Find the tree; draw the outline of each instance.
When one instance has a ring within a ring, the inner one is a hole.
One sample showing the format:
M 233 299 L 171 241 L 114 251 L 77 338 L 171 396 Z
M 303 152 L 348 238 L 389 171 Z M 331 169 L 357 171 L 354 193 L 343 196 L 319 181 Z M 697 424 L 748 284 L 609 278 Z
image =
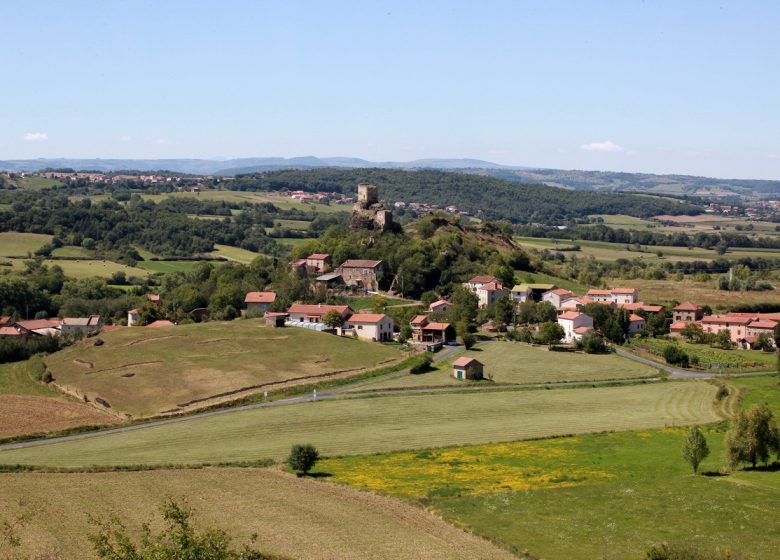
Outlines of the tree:
M 472 348 L 476 343 L 476 337 L 473 333 L 465 332 L 461 336 L 461 340 L 464 346 L 467 350 Z
M 559 343 L 565 334 L 563 328 L 556 322 L 551 321 L 542 324 L 537 335 L 537 341 L 541 344 L 546 344 L 552 346 Z
M 343 316 L 339 312 L 335 310 L 328 311 L 323 317 L 322 321 L 325 325 L 331 328 L 336 328 L 342 326 L 344 321 Z
M 735 467 L 742 463 L 750 463 L 754 469 L 759 462 L 767 462 L 772 451 L 780 456 L 780 432 L 772 412 L 766 404 L 759 404 L 750 409 L 747 413 L 740 411 L 734 420 L 726 437 L 726 453 L 730 466 Z
M 689 367 L 690 360 L 688 354 L 680 348 L 673 344 L 668 346 L 664 349 L 663 356 L 667 363 L 685 368 Z
M 588 330 L 577 342 L 577 346 L 582 349 L 585 353 L 592 354 L 602 354 L 607 353 L 610 351 L 604 338 L 600 336 L 592 330 Z
M 99 559 L 107 560 L 170 560 L 191 559 L 214 560 L 265 560 L 269 557 L 247 546 L 237 549 L 231 547 L 231 539 L 225 531 L 215 528 L 208 528 L 201 532 L 197 531 L 192 524 L 192 510 L 186 506 L 169 499 L 159 508 L 166 526 L 158 533 L 153 533 L 149 524 L 144 524 L 140 529 L 141 536 L 138 543 L 134 542 L 126 528 L 117 517 L 109 521 L 92 520 L 97 527 L 97 532 L 88 536 Z
M 691 426 L 688 431 L 685 438 L 682 451 L 683 457 L 692 467 L 694 474 L 698 472 L 698 468 L 701 461 L 709 455 L 710 451 L 703 433 L 697 426 Z
M 730 333 L 728 329 L 722 329 L 713 337 L 712 341 L 712 345 L 723 349 L 731 349 L 733 346 Z
M 309 444 L 302 445 L 297 443 L 292 448 L 286 462 L 291 469 L 298 472 L 300 476 L 307 474 L 312 469 L 319 458 L 319 454 L 315 447 Z
M 680 333 L 688 342 L 697 343 L 702 343 L 705 338 L 705 334 L 703 329 L 701 325 L 697 323 L 688 323 L 681 329 Z

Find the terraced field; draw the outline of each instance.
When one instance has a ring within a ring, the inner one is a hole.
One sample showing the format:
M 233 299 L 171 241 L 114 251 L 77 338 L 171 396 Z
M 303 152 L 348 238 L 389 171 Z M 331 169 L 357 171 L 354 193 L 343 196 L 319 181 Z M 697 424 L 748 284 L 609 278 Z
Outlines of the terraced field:
M 49 550 L 57 550 L 62 558 L 74 559 L 95 557 L 86 535 L 94 531 L 86 514 L 105 519 L 115 513 L 133 530 L 142 523 L 158 519 L 157 508 L 166 495 L 186 502 L 194 509 L 194 524 L 198 527 L 212 526 L 224 529 L 235 539 L 235 544 L 247 543 L 254 532 L 259 536 L 255 546 L 264 552 L 288 558 L 361 560 L 368 558 L 382 560 L 510 560 L 514 556 L 487 541 L 449 525 L 435 515 L 396 499 L 358 491 L 311 479 L 303 479 L 270 469 L 205 469 L 201 470 L 74 474 L 0 474 L 0 520 L 16 513 L 15 506 L 20 499 L 38 508 L 32 522 L 20 530 L 22 552 L 31 556 Z
M 625 430 L 713 422 L 720 418 L 712 406 L 716 388 L 709 383 L 693 381 L 602 388 L 424 394 L 384 397 L 344 399 L 247 410 L 186 419 L 173 423 L 75 441 L 57 443 L 0 452 L 0 464 L 17 463 L 72 467 L 95 465 L 198 463 L 284 458 L 294 443 L 311 442 L 325 455 L 336 456 L 526 439 L 610 430 Z
M 71 394 L 87 395 L 91 402 L 101 398 L 108 402 L 113 410 L 139 417 L 153 416 L 170 411 L 188 411 L 258 392 L 358 374 L 366 370 L 388 365 L 402 359 L 401 353 L 393 347 L 296 328 L 274 329 L 266 326 L 263 319 L 236 322 L 212 322 L 153 329 L 129 328 L 101 334 L 103 346 L 95 346 L 91 338 L 47 357 L 46 364 L 58 385 Z

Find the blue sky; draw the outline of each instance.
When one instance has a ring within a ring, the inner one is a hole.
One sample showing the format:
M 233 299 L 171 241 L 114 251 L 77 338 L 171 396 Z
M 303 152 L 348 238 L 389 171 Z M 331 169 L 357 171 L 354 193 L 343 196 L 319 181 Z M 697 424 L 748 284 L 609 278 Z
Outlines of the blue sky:
M 468 157 L 528 166 L 699 174 L 723 177 L 780 179 L 780 2 L 638 1 L 321 1 L 6 1 L 0 3 L 2 92 L 0 96 L 0 159 L 47 157 L 124 158 L 292 156 L 352 156 L 375 160 L 406 160 L 431 157 Z

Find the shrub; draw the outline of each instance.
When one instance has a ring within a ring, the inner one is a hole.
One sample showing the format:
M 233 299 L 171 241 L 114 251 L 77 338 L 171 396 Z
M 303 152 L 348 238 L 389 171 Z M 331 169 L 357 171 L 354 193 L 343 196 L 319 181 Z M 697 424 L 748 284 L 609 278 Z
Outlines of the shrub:
M 473 334 L 469 333 L 464 333 L 461 337 L 463 343 L 466 349 L 471 349 L 476 343 L 476 338 Z
M 425 355 L 419 363 L 417 363 L 410 368 L 410 374 L 419 374 L 424 373 L 430 370 L 433 362 L 431 356 Z
M 681 367 L 686 369 L 689 365 L 689 357 L 687 353 L 675 345 L 668 345 L 663 352 L 663 356 L 667 363 Z
M 298 472 L 299 476 L 307 474 L 314 466 L 319 458 L 319 454 L 315 447 L 309 444 L 302 445 L 297 443 L 292 448 L 289 456 L 286 461 L 289 467 L 293 470 Z

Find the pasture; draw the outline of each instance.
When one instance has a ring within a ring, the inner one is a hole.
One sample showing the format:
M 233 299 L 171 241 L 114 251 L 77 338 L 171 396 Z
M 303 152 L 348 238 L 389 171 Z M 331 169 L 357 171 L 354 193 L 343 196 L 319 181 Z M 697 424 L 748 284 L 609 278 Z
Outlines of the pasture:
M 302 479 L 275 469 L 211 469 L 77 474 L 0 474 L 0 521 L 19 513 L 18 500 L 33 507 L 34 514 L 32 522 L 19 530 L 23 552 L 32 556 L 55 549 L 64 558 L 90 558 L 95 554 L 86 536 L 95 530 L 88 520 L 88 514 L 105 520 L 115 513 L 133 530 L 149 520 L 156 531 L 161 525 L 157 509 L 166 496 L 185 501 L 194 509 L 193 523 L 198 527 L 219 527 L 234 537 L 236 544 L 247 543 L 254 532 L 259 536 L 255 547 L 266 553 L 291 558 L 357 560 L 367 558 L 392 560 L 421 558 L 431 560 L 511 559 L 512 555 L 492 544 L 446 523 L 435 515 L 397 499 L 362 492 L 309 478 Z
M 188 272 L 197 266 L 201 261 L 156 261 L 146 260 L 137 262 L 137 267 L 152 273 Z
M 132 276 L 141 277 L 147 276 L 148 272 L 140 268 L 132 267 L 106 260 L 61 260 L 47 259 L 43 262 L 48 266 L 58 265 L 62 268 L 66 276 L 79 279 L 83 278 L 96 277 L 109 278 L 116 272 L 124 272 L 128 278 Z
M 27 257 L 32 255 L 45 244 L 52 240 L 52 236 L 45 234 L 10 232 L 0 232 L 0 257 Z
M 612 287 L 619 287 L 635 288 L 639 291 L 641 300 L 645 302 L 656 302 L 660 303 L 692 301 L 700 305 L 709 305 L 714 309 L 730 309 L 738 305 L 743 305 L 763 303 L 771 303 L 780 304 L 780 290 L 760 291 L 723 291 L 716 288 L 715 280 L 707 282 L 697 282 L 689 278 L 682 281 L 670 280 L 646 280 L 642 279 L 628 280 L 617 279 L 609 281 Z
M 68 399 L 36 380 L 36 373 L 43 367 L 38 357 L 31 360 L 0 365 L 0 439 L 5 438 L 52 432 L 88 425 L 105 425 L 116 424 L 119 420 L 114 416 L 78 401 Z
M 0 452 L 0 463 L 76 467 L 95 465 L 168 464 L 196 464 L 285 458 L 292 444 L 303 442 L 313 443 L 325 456 L 343 456 L 479 443 L 500 442 L 612 430 L 641 429 L 718 421 L 720 416 L 713 406 L 715 387 L 709 383 L 694 381 L 634 385 L 617 387 L 515 391 L 459 392 L 331 400 L 253 409 L 180 419 L 174 422 L 133 431 Z
M 212 252 L 206 255 L 210 257 L 222 257 L 232 261 L 238 262 L 242 264 L 248 264 L 261 254 L 244 249 L 225 245 L 215 244 Z
M 433 364 L 433 369 L 426 373 L 403 376 L 362 386 L 358 390 L 375 390 L 416 387 L 454 386 L 496 384 L 522 384 L 593 381 L 616 379 L 628 379 L 661 376 L 657 369 L 627 359 L 614 354 L 596 355 L 568 352 L 551 352 L 545 347 L 536 347 L 524 343 L 506 342 L 494 342 L 479 345 L 460 355 L 475 358 L 485 365 L 484 371 L 489 380 L 464 382 L 454 379 L 452 373 L 452 363 L 455 357 Z
M 230 322 L 213 322 L 161 328 L 128 328 L 101 334 L 103 346 L 95 346 L 92 339 L 82 341 L 46 358 L 46 364 L 58 384 L 70 393 L 107 400 L 113 410 L 141 418 L 171 412 L 187 411 L 250 394 L 300 384 L 351 376 L 403 358 L 397 349 L 379 344 L 344 338 L 300 328 L 275 329 L 265 326 L 265 321 L 259 319 Z
M 93 251 L 79 246 L 63 246 L 57 248 L 52 251 L 52 257 L 65 258 L 88 259 L 94 258 L 95 254 Z
M 271 203 L 281 209 L 297 209 L 314 213 L 348 212 L 351 207 L 344 205 L 331 205 L 303 202 L 272 192 L 260 192 L 207 189 L 197 193 L 185 192 L 176 192 L 160 194 L 148 194 L 140 193 L 143 199 L 159 202 L 167 198 L 195 198 L 206 201 L 245 202 L 254 204 Z
M 446 520 L 506 546 L 515 553 L 546 559 L 643 558 L 646 548 L 662 542 L 694 544 L 706 548 L 730 549 L 757 558 L 772 558 L 780 547 L 780 533 L 773 513 L 780 484 L 775 470 L 735 471 L 725 476 L 694 476 L 681 456 L 683 428 L 661 429 L 584 435 L 542 440 L 324 459 L 315 468 L 336 482 L 414 500 L 444 516 Z M 780 388 L 776 376 L 730 379 L 729 386 L 744 389 L 744 408 L 765 401 L 780 414 Z M 725 427 L 720 423 L 703 428 L 711 451 L 699 471 L 717 474 L 724 465 L 723 446 Z M 738 401 L 732 396 L 721 403 L 724 410 L 732 408 Z

